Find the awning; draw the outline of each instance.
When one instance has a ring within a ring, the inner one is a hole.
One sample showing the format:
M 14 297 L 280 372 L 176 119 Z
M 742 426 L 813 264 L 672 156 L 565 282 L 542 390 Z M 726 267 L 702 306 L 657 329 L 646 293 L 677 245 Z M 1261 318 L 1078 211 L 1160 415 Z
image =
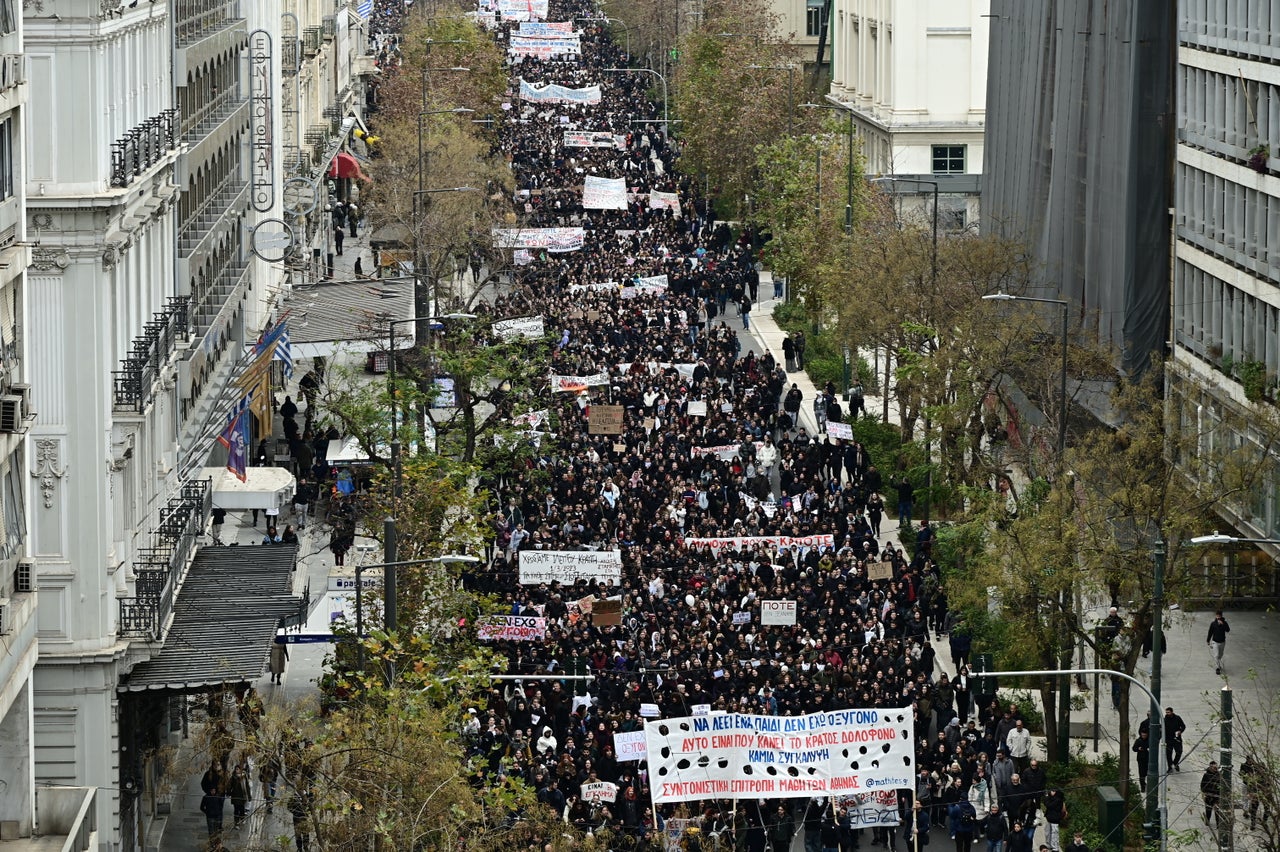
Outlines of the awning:
M 283 508 L 293 497 L 296 490 L 296 481 L 294 475 L 286 469 L 278 467 L 251 467 L 245 469 L 246 480 L 242 482 L 226 468 L 203 467 L 200 478 L 212 480 L 212 504 L 217 507 L 231 510 Z
M 414 288 L 412 278 L 396 279 L 372 279 L 349 282 L 325 283 L 292 292 L 283 303 L 290 316 L 289 332 L 292 354 L 295 360 L 302 357 L 330 356 L 339 351 L 358 353 L 387 349 L 387 321 L 414 318 Z M 408 323 L 396 326 L 397 343 L 401 346 L 412 340 L 413 326 Z
M 298 552 L 297 545 L 203 547 L 198 551 L 175 601 L 173 618 L 162 648 L 154 658 L 135 667 L 118 685 L 118 692 L 195 692 L 220 684 L 249 682 L 261 677 L 281 619 L 300 615 L 304 601 L 291 595 L 292 575 Z
M 344 179 L 355 178 L 367 181 L 372 181 L 362 173 L 359 162 L 354 156 L 346 152 L 339 152 L 332 161 L 327 172 L 327 177 Z

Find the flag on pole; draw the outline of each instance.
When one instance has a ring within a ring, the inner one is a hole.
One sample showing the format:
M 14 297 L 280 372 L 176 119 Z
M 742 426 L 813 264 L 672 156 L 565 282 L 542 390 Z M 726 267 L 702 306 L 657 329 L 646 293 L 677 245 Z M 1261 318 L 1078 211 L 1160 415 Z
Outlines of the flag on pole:
M 237 380 L 237 386 L 249 397 L 249 408 L 258 420 L 263 434 L 270 433 L 272 406 L 270 366 L 279 346 L 279 340 L 269 342 L 261 351 L 255 346 L 258 356 Z
M 250 442 L 249 411 L 249 396 L 242 398 L 228 418 L 228 424 L 216 440 L 228 450 L 227 470 L 231 471 L 241 482 L 246 481 Z
M 284 364 L 284 373 L 286 378 L 290 378 L 293 374 L 294 364 L 286 320 L 283 316 L 276 324 L 265 329 L 254 348 L 255 354 L 261 355 L 272 343 L 276 344 L 273 357 Z

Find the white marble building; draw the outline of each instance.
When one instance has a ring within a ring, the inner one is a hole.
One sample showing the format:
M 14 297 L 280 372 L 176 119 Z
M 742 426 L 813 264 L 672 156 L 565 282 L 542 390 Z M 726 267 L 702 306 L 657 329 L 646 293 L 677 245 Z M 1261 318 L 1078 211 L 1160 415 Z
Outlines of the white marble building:
M 943 227 L 951 230 L 976 225 L 983 154 L 990 0 L 906 2 L 899 0 L 835 0 L 832 27 L 832 83 L 827 102 L 854 112 L 854 131 L 861 141 L 868 175 L 903 179 L 898 183 L 886 183 L 886 188 L 901 194 L 932 194 L 932 181 L 938 184 Z

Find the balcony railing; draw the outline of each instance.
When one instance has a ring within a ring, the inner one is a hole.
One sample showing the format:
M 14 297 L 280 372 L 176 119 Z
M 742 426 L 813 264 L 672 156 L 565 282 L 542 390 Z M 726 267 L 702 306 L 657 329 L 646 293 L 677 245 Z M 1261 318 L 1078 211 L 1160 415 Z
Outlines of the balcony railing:
M 184 47 L 194 42 L 211 35 L 240 19 L 237 0 L 178 0 L 175 12 L 175 33 L 178 47 Z
M 207 195 L 196 212 L 179 226 L 179 252 L 185 258 L 224 217 L 228 209 L 247 186 L 247 182 L 232 173 L 225 176 L 221 184 Z
M 126 135 L 112 144 L 112 162 L 111 185 L 118 188 L 127 186 L 161 159 L 176 146 L 177 111 L 169 108 L 128 131 Z
M 303 52 L 306 57 L 310 57 L 314 56 L 319 52 L 322 39 L 321 27 L 308 27 L 303 30 Z
M 201 138 L 239 108 L 245 100 L 236 89 L 230 88 L 214 96 L 206 103 L 193 110 L 191 114 L 183 118 L 181 126 L 183 142 L 191 143 Z
M 193 480 L 184 484 L 178 496 L 168 502 L 151 534 L 152 546 L 141 549 L 135 564 L 135 597 L 120 599 L 120 635 L 160 639 L 160 631 L 173 606 L 178 578 L 192 556 L 198 537 L 206 526 L 211 508 L 212 487 L 210 480 Z
M 325 42 L 330 42 L 334 40 L 336 36 L 336 17 L 331 15 L 322 17 L 322 37 Z
M 180 338 L 185 340 L 189 333 L 189 313 L 187 296 L 169 297 L 165 310 L 153 315 L 153 320 L 145 324 L 143 334 L 134 340 L 128 357 L 121 361 L 121 370 L 114 372 L 114 402 L 116 407 L 141 412 L 151 400 L 155 382 Z

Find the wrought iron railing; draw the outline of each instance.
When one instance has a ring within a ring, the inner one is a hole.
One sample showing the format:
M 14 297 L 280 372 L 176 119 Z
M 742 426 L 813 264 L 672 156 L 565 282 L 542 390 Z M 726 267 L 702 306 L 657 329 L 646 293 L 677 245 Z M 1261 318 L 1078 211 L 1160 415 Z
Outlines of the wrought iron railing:
M 176 146 L 177 109 L 168 109 L 150 118 L 127 132 L 123 137 L 112 144 L 111 186 L 118 188 L 128 186 L 135 179 L 160 160 Z
M 303 29 L 303 51 L 305 56 L 309 57 L 314 56 L 319 52 L 322 39 L 321 28 L 312 26 Z
M 178 47 L 184 47 L 194 42 L 213 34 L 240 19 L 237 0 L 177 0 L 174 16 L 174 28 Z
M 153 320 L 145 324 L 142 335 L 134 339 L 129 356 L 121 360 L 121 369 L 114 372 L 114 403 L 116 407 L 141 412 L 150 401 L 155 381 L 180 339 L 185 340 L 190 332 L 189 297 L 178 296 L 167 299 L 165 309 L 153 315 Z
M 120 635 L 159 638 L 161 629 L 173 606 L 179 576 L 192 557 L 199 536 L 206 526 L 211 508 L 212 488 L 210 480 L 192 480 L 183 485 L 178 496 L 170 500 L 161 512 L 158 523 L 151 533 L 152 546 L 141 549 L 135 562 L 135 597 L 119 599 Z

